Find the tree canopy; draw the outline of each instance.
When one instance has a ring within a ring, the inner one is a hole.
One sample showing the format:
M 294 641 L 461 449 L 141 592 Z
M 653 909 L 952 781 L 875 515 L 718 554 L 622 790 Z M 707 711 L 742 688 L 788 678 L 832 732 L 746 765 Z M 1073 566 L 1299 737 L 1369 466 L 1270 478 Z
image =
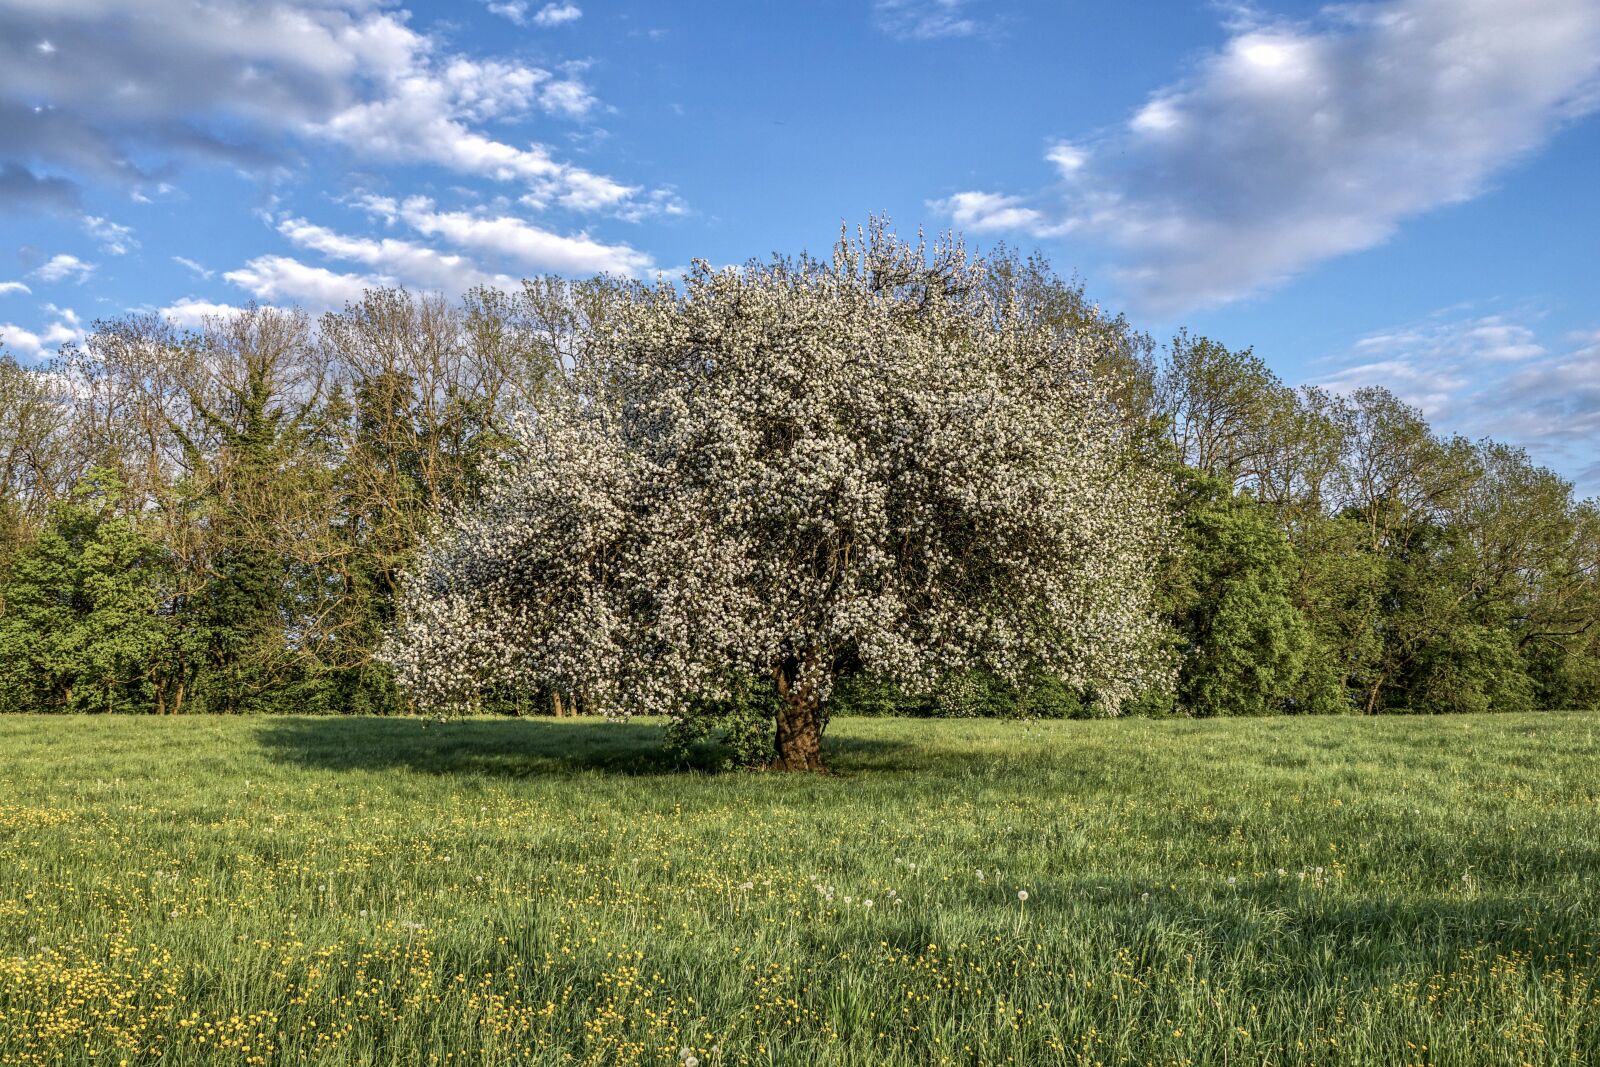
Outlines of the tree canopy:
M 1102 357 L 1096 333 L 1039 321 L 956 243 L 912 248 L 878 228 L 839 244 L 831 261 L 781 261 L 720 272 L 698 265 L 682 285 L 624 289 L 580 344 L 568 391 L 518 424 L 513 455 L 495 471 L 481 505 L 459 511 L 419 554 L 393 659 L 403 682 L 428 705 L 471 706 L 485 690 L 508 683 L 577 693 L 618 714 L 641 711 L 691 717 L 756 678 L 774 690 L 774 766 L 817 769 L 830 692 L 847 669 L 924 690 L 948 674 L 980 667 L 1015 681 L 1042 672 L 1093 694 L 1109 712 L 1160 680 L 1151 580 L 1167 517 L 1161 480 L 1141 463 L 1094 367 Z

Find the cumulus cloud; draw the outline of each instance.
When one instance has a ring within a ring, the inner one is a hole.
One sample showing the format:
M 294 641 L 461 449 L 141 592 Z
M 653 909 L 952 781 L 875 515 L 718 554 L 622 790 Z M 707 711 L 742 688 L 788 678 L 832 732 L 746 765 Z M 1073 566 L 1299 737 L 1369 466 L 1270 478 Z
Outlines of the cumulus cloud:
M 519 26 L 527 25 L 529 5 L 527 0 L 506 0 L 506 2 L 491 2 L 487 4 L 488 11 L 506 18 Z
M 981 32 L 984 24 L 967 12 L 970 0 L 876 0 L 873 6 L 874 20 L 880 29 L 894 37 L 910 40 L 927 40 L 973 36 Z
M 159 310 L 159 314 L 181 329 L 198 329 L 213 321 L 225 319 L 241 313 L 244 309 L 234 305 L 189 297 L 184 297 Z
M 306 264 L 292 257 L 280 255 L 266 255 L 253 258 L 242 267 L 225 273 L 223 278 L 261 300 L 300 304 L 312 310 L 338 308 L 349 302 L 359 301 L 365 290 L 395 285 L 395 278 L 336 272 L 323 267 Z
M 370 196 L 363 199 L 362 206 L 377 217 L 402 222 L 422 236 L 442 239 L 476 258 L 493 257 L 519 272 L 577 274 L 609 273 L 638 278 L 655 269 L 650 256 L 625 244 L 607 244 L 585 234 L 565 235 L 554 233 L 515 216 L 478 214 L 456 210 L 439 210 L 430 198 L 413 197 L 402 200 Z
M 1365 336 L 1335 361 L 1338 365 L 1317 383 L 1343 392 L 1365 385 L 1383 385 L 1422 410 L 1442 428 L 1474 437 L 1490 436 L 1526 447 L 1540 460 L 1576 479 L 1582 492 L 1600 494 L 1600 468 L 1587 470 L 1600 451 L 1600 329 L 1547 338 L 1540 335 L 1537 310 L 1487 315 L 1438 314 L 1425 321 Z
M 505 289 L 516 285 L 519 280 L 509 275 L 482 270 L 470 259 L 459 254 L 447 253 L 413 242 L 390 238 L 376 239 L 342 234 L 299 218 L 288 218 L 279 223 L 278 230 L 295 245 L 331 258 L 361 264 L 377 272 L 379 276 L 411 287 L 439 290 L 455 295 L 477 286 L 488 286 Z
M 1042 211 L 1025 205 L 1021 198 L 981 192 L 962 192 L 943 200 L 930 201 L 929 206 L 949 216 L 955 226 L 966 232 L 981 233 L 1022 230 L 1043 236 L 1053 230 Z
M 547 3 L 530 16 L 530 3 L 526 0 L 503 0 L 503 2 L 490 2 L 487 6 L 489 11 L 506 18 L 519 26 L 534 25 L 545 28 L 555 27 L 576 21 L 582 17 L 583 11 L 574 3 Z
M 344 272 L 284 255 L 261 255 L 222 277 L 260 300 L 300 303 L 314 309 L 334 308 L 359 298 L 365 289 L 392 286 L 438 290 L 455 296 L 473 287 L 514 288 L 523 277 L 544 273 L 580 274 L 609 273 L 638 278 L 653 270 L 651 257 L 624 244 L 607 244 L 583 234 L 555 234 L 518 217 L 439 209 L 428 197 L 396 199 L 367 195 L 357 199 L 358 206 L 389 225 L 402 224 L 421 237 L 453 246 L 456 251 L 443 250 L 422 241 L 389 236 L 375 237 L 345 233 L 300 217 L 284 216 L 274 222 L 277 231 L 298 249 L 330 260 L 359 266 L 359 272 Z
M 513 144 L 485 131 L 484 123 L 537 116 L 582 117 L 596 106 L 581 78 L 513 61 L 473 58 L 448 51 L 440 40 L 410 27 L 405 12 L 365 0 L 285 0 L 267 5 L 244 0 L 77 0 L 70 4 L 9 0 L 0 4 L 0 205 L 77 208 L 79 183 L 90 179 L 119 182 L 141 196 L 160 183 L 173 162 L 197 156 L 258 170 L 281 165 L 298 141 L 335 141 L 366 162 L 424 163 L 496 181 L 524 181 L 568 207 L 602 209 L 623 203 L 637 189 L 556 159 L 539 143 Z
M 1227 302 L 1288 278 L 1319 261 L 1379 245 L 1410 217 L 1479 195 L 1505 166 L 1545 143 L 1558 127 L 1600 106 L 1600 6 L 1590 0 L 1390 0 L 1329 6 L 1314 21 L 1240 21 L 1223 47 L 1203 57 L 1189 77 L 1155 92 L 1124 124 L 1097 136 L 1052 145 L 1047 154 L 1059 180 L 1058 192 L 1040 201 L 1038 220 L 1016 215 L 1015 229 L 1038 233 L 1047 227 L 1103 240 L 1116 258 L 1118 279 L 1141 310 L 1167 314 Z
M 19 281 L 8 281 L 4 282 L 0 282 L 0 296 L 19 294 L 30 295 L 32 291 L 30 287 Z
M 80 343 L 84 340 L 81 318 L 71 309 L 48 304 L 43 308 L 53 320 L 36 332 L 11 323 L 0 323 L 0 347 L 22 356 L 36 360 L 52 355 L 63 344 Z
M 582 10 L 575 4 L 566 1 L 565 3 L 547 3 L 535 14 L 532 21 L 537 25 L 544 27 L 552 27 L 574 22 L 582 17 Z
M 85 262 L 74 255 L 62 253 L 52 257 L 42 265 L 31 272 L 30 276 L 48 283 L 53 283 L 67 280 L 83 283 L 96 269 L 95 264 Z

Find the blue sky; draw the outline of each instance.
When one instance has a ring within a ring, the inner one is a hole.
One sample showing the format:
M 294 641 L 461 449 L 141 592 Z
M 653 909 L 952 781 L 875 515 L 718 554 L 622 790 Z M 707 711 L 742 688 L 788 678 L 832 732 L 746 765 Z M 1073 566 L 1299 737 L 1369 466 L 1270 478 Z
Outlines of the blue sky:
M 451 291 L 545 272 L 638 274 L 828 246 L 842 224 L 885 212 L 904 230 L 958 228 L 974 243 L 1039 248 L 1101 301 L 1161 337 L 1181 326 L 1260 353 L 1291 383 L 1384 384 L 1423 407 L 1442 429 L 1515 441 L 1595 494 L 1600 487 L 1600 0 L 1378 0 L 1341 4 L 1020 3 L 1003 0 L 834 0 L 810 3 L 421 0 L 0 0 L 0 339 L 23 362 L 43 359 L 105 317 L 151 309 L 188 324 L 252 300 L 328 309 L 375 283 Z

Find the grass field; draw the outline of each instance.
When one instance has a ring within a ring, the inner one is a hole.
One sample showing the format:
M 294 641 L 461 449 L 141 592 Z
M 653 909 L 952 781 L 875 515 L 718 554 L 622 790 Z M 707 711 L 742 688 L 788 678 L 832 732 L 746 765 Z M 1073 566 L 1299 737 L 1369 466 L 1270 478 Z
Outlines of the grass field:
M 1493 1064 L 1600 1063 L 1600 717 L 1567 716 L 1016 723 L 843 719 L 829 728 L 830 778 L 674 772 L 660 762 L 657 726 L 567 720 L 424 723 L 373 719 L 113 719 L 29 717 L 0 719 L 0 1063 L 639 1064 Z

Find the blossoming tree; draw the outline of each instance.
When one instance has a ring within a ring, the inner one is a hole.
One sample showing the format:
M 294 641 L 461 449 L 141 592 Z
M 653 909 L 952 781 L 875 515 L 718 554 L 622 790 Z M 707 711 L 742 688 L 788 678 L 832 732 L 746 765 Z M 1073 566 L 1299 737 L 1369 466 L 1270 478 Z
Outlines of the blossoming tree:
M 451 516 L 420 554 L 391 656 L 402 681 L 424 707 L 468 707 L 486 684 L 537 684 L 574 694 L 616 716 L 645 712 L 684 716 L 755 678 L 771 684 L 775 769 L 819 770 L 830 689 L 846 666 L 920 688 L 953 671 L 984 667 L 1009 678 L 1040 670 L 1093 693 L 1111 711 L 1153 679 L 1155 625 L 1149 607 L 1154 560 L 1164 533 L 1164 496 L 1146 467 L 1134 461 L 1115 411 L 1092 374 L 1097 332 L 1056 327 L 986 282 L 985 264 L 954 242 L 909 246 L 877 226 L 838 245 L 829 263 L 805 259 L 717 271 L 699 264 L 680 286 L 617 287 L 606 313 L 587 317 L 562 396 L 522 418 L 512 455 L 475 508 Z

